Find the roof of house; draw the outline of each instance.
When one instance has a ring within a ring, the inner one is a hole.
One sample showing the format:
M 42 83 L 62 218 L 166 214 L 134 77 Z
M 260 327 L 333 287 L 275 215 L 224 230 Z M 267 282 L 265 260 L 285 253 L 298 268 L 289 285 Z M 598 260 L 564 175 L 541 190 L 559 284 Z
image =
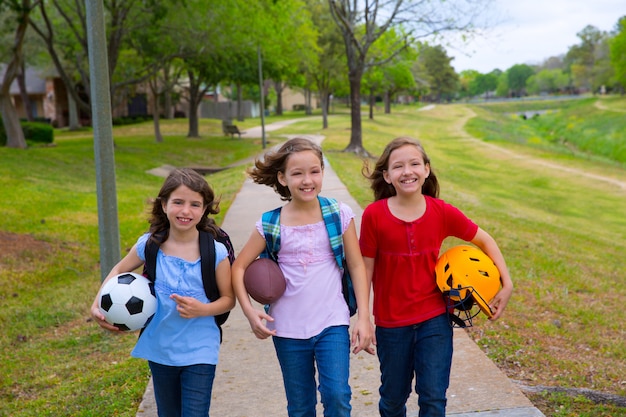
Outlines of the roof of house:
M 43 95 L 46 94 L 46 83 L 45 76 L 42 75 L 42 71 L 36 69 L 31 67 L 27 67 L 25 77 L 26 89 L 29 94 L 35 95 L 39 94 Z M 16 79 L 11 83 L 10 92 L 11 95 L 16 95 L 20 93 L 19 87 Z M 3 78 L 6 70 L 6 64 L 0 64 L 0 80 Z

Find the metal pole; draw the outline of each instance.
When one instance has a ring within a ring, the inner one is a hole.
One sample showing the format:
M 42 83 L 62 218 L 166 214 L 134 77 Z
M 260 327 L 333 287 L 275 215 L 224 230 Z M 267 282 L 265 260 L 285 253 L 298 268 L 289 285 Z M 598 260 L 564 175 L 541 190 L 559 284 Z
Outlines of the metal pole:
M 109 75 L 103 5 L 102 0 L 85 0 L 89 58 L 91 103 L 96 173 L 100 254 L 101 281 L 105 278 L 113 267 L 119 260 L 121 255 L 117 207 L 114 153 L 112 129 L 110 90 L 109 83 Z
M 262 138 L 262 148 L 265 149 L 266 147 L 265 123 L 264 114 L 264 91 L 262 69 L 262 64 L 261 51 L 260 46 L 257 47 L 258 59 L 259 85 L 260 91 L 260 108 L 261 116 Z

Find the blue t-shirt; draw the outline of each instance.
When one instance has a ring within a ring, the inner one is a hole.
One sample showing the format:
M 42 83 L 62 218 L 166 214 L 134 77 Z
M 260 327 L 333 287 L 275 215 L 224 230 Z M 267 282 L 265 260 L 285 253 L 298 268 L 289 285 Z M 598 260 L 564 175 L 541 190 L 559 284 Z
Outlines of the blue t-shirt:
M 139 338 L 131 354 L 134 357 L 141 358 L 168 366 L 185 366 L 199 364 L 217 364 L 220 344 L 220 333 L 213 316 L 188 319 L 182 318 L 176 309 L 176 302 L 169 297 L 173 294 L 193 297 L 204 303 L 210 303 L 205 293 L 202 279 L 200 258 L 193 262 L 172 256 L 167 256 L 159 249 L 156 261 L 156 270 L 155 291 L 157 298 L 157 308 L 154 316 Z M 222 243 L 215 241 L 216 262 L 215 267 L 228 256 L 227 249 Z M 141 236 L 138 240 L 136 246 L 138 256 L 145 261 L 145 246 L 150 233 Z

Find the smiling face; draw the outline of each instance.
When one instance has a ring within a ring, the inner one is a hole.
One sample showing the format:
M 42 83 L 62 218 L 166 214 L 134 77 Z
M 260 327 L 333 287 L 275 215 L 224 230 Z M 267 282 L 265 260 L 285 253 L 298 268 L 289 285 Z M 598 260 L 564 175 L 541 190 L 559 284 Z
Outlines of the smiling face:
M 292 200 L 296 200 L 304 202 L 315 200 L 321 191 L 323 176 L 323 172 L 322 163 L 318 156 L 315 152 L 307 150 L 293 153 L 288 158 L 284 172 L 278 172 L 278 180 L 280 184 L 287 187 L 291 194 Z
M 385 181 L 394 187 L 398 195 L 407 195 L 415 193 L 421 193 L 422 187 L 426 179 L 430 173 L 430 165 L 425 163 L 423 155 L 419 148 L 413 145 L 404 145 L 392 151 L 389 157 L 387 170 L 383 170 L 383 176 Z
M 185 185 L 181 185 L 170 194 L 167 201 L 162 203 L 162 207 L 169 221 L 171 229 L 176 229 L 180 231 L 194 230 L 202 218 L 205 208 L 202 196 L 201 194 L 192 190 Z

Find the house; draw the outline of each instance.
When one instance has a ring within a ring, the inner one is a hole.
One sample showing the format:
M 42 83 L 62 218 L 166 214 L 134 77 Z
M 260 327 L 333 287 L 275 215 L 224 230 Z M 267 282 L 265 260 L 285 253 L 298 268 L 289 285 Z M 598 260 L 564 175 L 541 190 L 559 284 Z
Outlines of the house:
M 25 84 L 31 111 L 34 118 L 41 120 L 45 120 L 54 125 L 60 127 L 67 126 L 69 113 L 67 93 L 63 81 L 55 74 L 47 74 L 43 71 L 28 66 L 25 71 Z M 20 118 L 27 119 L 27 114 L 25 101 L 22 97 L 17 79 L 15 79 L 10 87 L 10 93 L 15 107 Z M 6 64 L 0 64 L 0 79 L 3 77 L 6 70 Z
M 46 71 L 27 66 L 25 77 L 26 90 L 33 116 L 39 120 L 45 120 L 57 127 L 67 127 L 69 123 L 69 102 L 68 93 L 64 83 L 55 71 Z M 132 93 L 128 90 L 121 91 L 119 96 L 112 100 L 112 117 L 139 116 L 144 116 L 152 113 L 153 106 L 152 102 L 153 98 L 146 85 L 139 85 Z M 237 117 L 237 103 L 229 100 L 222 95 L 218 89 L 216 98 L 213 92 L 205 97 L 199 109 L 199 117 L 220 119 Z M 288 88 L 283 90 L 283 110 L 290 110 L 304 106 L 305 101 L 304 96 L 300 91 Z M 15 107 L 20 118 L 27 119 L 27 113 L 16 78 L 11 85 L 10 92 Z M 246 100 L 244 104 L 244 118 L 260 117 L 259 104 Z M 184 100 L 175 104 L 175 113 L 188 114 L 188 105 Z M 81 124 L 90 125 L 90 115 L 80 111 Z M 5 74 L 6 64 L 0 64 L 0 79 Z

